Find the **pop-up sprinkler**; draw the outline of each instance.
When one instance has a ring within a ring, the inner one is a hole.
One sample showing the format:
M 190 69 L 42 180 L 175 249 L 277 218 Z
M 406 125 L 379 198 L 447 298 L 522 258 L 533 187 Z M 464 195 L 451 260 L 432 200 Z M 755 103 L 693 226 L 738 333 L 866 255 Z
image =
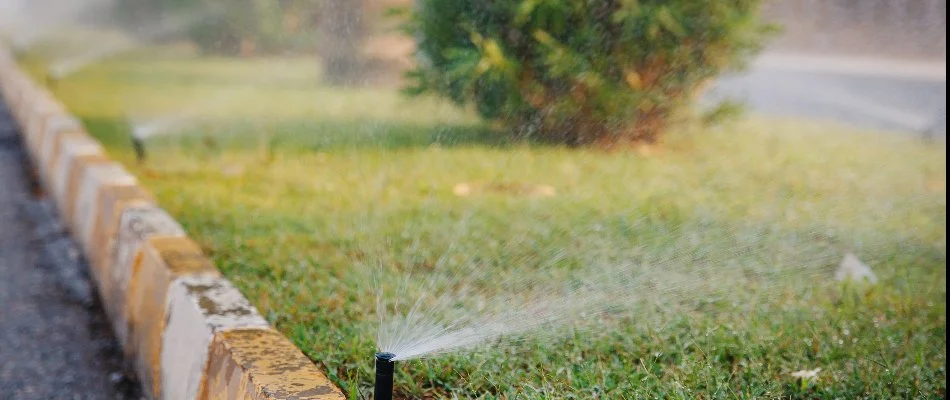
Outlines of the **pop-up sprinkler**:
M 136 159 L 139 164 L 141 164 L 145 162 L 147 156 L 146 151 L 145 144 L 143 139 L 133 134 L 131 137 L 131 143 L 136 155 Z
M 391 360 L 397 355 L 392 353 L 384 352 L 380 352 L 375 354 L 376 366 L 376 374 L 374 396 L 374 400 L 391 400 L 393 396 L 393 386 L 395 362 Z

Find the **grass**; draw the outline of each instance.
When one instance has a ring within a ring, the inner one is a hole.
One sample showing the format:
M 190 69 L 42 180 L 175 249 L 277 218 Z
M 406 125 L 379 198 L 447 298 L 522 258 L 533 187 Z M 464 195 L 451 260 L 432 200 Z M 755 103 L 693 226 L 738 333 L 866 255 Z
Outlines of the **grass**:
M 736 264 L 787 272 L 762 285 L 659 299 L 659 307 L 638 307 L 594 322 L 596 329 L 576 329 L 479 352 L 405 363 L 399 367 L 396 386 L 404 398 L 944 398 L 946 391 L 946 144 L 921 144 L 915 138 L 852 130 L 828 124 L 751 118 L 728 126 L 674 132 L 663 146 L 632 153 L 613 153 L 506 142 L 465 112 L 431 99 L 407 100 L 386 88 L 337 89 L 318 86 L 318 69 L 305 59 L 226 60 L 172 56 L 146 62 L 130 56 L 98 64 L 60 82 L 55 91 L 104 143 L 115 158 L 127 163 L 270 321 L 324 368 L 354 399 L 370 392 L 376 322 L 373 279 L 431 278 L 436 289 L 449 290 L 461 277 L 453 273 L 478 268 L 496 279 L 483 284 L 490 291 L 512 290 L 507 282 L 591 268 L 595 265 L 689 253 L 727 256 L 745 236 L 764 243 L 754 252 L 725 257 Z M 156 115 L 185 108 L 202 117 L 176 135 L 150 139 L 150 162 L 136 166 L 128 141 L 127 112 Z M 882 281 L 878 286 L 838 284 L 825 277 L 847 250 L 871 262 Z M 452 190 L 459 183 L 534 184 L 554 187 L 554 197 L 531 197 L 503 191 L 457 197 Z M 816 378 L 803 382 L 790 373 L 822 367 Z M 27 57 L 24 64 L 39 74 L 42 61 Z M 405 293 L 409 298 L 427 288 L 409 287 Z M 709 265 L 711 273 L 726 271 L 722 265 Z M 794 238 L 765 243 L 766 237 Z

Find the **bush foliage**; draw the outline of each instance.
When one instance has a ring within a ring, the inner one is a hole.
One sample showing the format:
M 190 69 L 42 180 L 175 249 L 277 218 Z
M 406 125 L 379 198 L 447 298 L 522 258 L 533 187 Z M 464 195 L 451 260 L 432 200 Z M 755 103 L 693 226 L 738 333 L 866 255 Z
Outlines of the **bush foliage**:
M 738 67 L 761 47 L 770 28 L 759 20 L 759 10 L 764 0 L 486 0 L 482 1 L 418 0 L 407 29 L 418 41 L 419 65 L 411 74 L 411 93 L 433 92 L 448 97 L 459 104 L 473 105 L 484 118 L 501 122 L 521 136 L 530 136 L 575 145 L 601 144 L 610 146 L 624 143 L 656 140 L 677 112 L 689 104 L 702 85 L 725 71 Z

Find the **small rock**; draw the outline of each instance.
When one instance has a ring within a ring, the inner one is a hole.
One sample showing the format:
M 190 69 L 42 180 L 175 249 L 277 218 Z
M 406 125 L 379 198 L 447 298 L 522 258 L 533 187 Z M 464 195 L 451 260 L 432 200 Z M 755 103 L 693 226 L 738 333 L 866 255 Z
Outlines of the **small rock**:
M 113 372 L 109 375 L 110 381 L 114 384 L 118 384 L 123 382 L 126 378 L 124 374 L 120 372 Z
M 835 274 L 835 279 L 839 281 L 854 281 L 859 282 L 866 281 L 873 284 L 878 282 L 876 276 L 869 266 L 860 261 L 854 254 L 848 252 Z
M 803 370 L 792 372 L 791 375 L 792 377 L 804 379 L 812 379 L 816 377 L 822 370 L 822 368 L 818 368 L 811 370 Z

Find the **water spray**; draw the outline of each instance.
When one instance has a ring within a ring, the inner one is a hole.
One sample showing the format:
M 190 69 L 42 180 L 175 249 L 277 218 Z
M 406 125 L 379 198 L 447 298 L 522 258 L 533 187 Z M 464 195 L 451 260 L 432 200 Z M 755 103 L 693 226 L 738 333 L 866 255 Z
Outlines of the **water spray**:
M 393 387 L 395 363 L 393 360 L 397 355 L 387 352 L 380 352 L 375 354 L 376 366 L 376 373 L 374 395 L 374 400 L 391 400 L 393 397 Z

